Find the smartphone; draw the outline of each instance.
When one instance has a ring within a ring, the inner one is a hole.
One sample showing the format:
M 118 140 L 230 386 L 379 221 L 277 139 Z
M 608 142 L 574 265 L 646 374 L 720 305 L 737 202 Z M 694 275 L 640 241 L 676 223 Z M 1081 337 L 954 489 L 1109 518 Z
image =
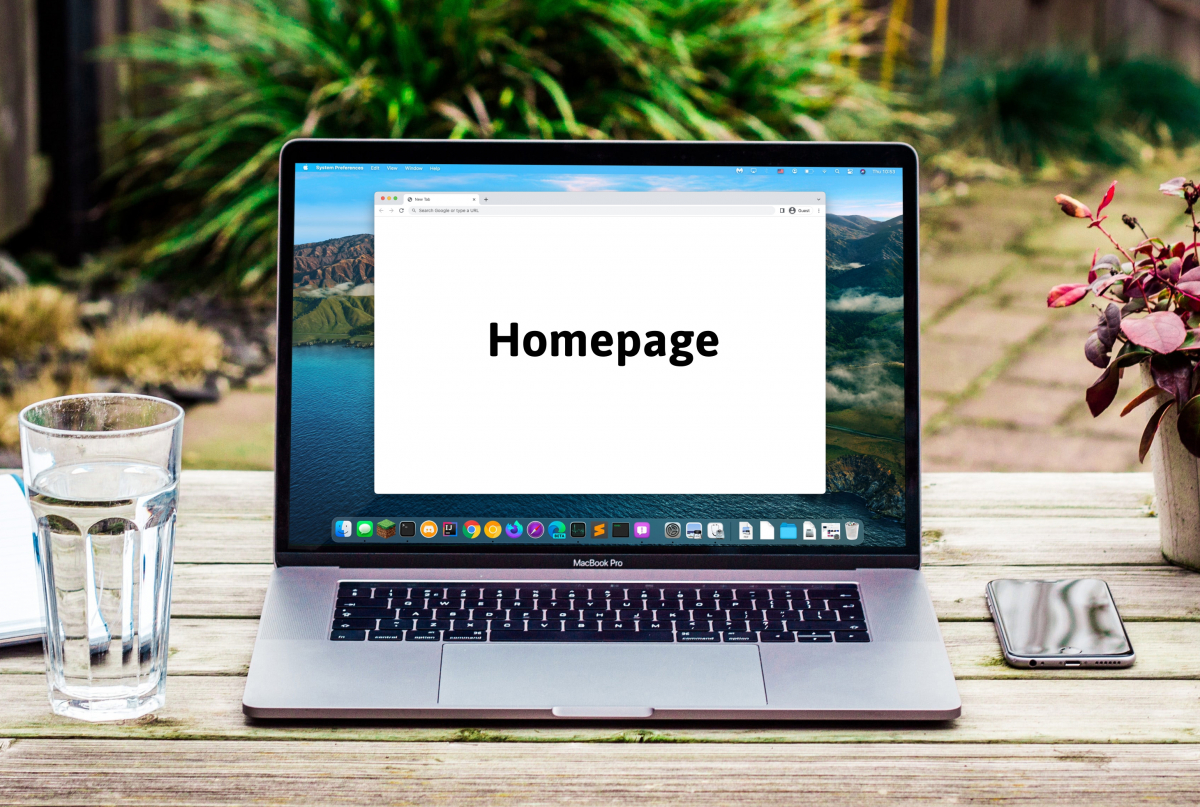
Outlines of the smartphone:
M 1130 667 L 1134 664 L 1135 654 L 1107 584 L 1100 579 L 1081 579 L 1050 581 L 1016 580 L 1006 579 L 989 581 L 986 591 L 987 600 L 1006 661 L 1012 666 L 1024 668 L 1099 668 Z

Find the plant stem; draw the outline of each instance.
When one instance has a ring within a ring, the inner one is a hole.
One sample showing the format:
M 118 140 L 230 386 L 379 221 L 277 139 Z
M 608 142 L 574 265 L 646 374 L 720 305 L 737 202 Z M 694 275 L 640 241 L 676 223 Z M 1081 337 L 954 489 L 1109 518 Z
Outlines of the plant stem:
M 1107 237 L 1111 244 L 1121 252 L 1131 264 L 1131 265 L 1135 263 L 1134 259 L 1126 251 L 1100 223 L 1096 223 L 1094 226 Z

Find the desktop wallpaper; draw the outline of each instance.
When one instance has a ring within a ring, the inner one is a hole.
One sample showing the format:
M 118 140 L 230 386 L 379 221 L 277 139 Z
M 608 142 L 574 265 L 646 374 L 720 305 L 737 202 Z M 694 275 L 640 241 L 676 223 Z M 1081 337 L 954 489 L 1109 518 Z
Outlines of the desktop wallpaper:
M 725 518 L 855 518 L 864 521 L 864 546 L 904 545 L 904 409 L 902 185 L 900 169 L 846 168 L 771 168 L 606 166 L 313 165 L 297 167 L 292 292 L 292 417 L 290 531 L 293 548 L 328 544 L 331 518 L 360 516 L 419 517 L 426 513 L 521 515 L 558 512 L 580 517 Z M 373 490 L 374 323 L 377 314 L 374 304 L 373 193 L 385 191 L 668 191 L 769 190 L 825 192 L 827 201 L 826 364 L 826 494 L 786 496 L 377 496 Z

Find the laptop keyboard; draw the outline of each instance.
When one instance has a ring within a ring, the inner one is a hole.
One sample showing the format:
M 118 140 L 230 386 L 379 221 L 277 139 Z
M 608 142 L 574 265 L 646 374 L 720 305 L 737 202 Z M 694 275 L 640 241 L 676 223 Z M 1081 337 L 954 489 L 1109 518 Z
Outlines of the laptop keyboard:
M 330 635 L 332 641 L 512 642 L 679 642 L 736 643 L 765 642 L 814 643 L 870 641 L 858 587 L 854 584 L 807 583 L 755 585 L 747 584 L 683 586 L 648 583 L 508 583 L 482 584 L 382 582 L 340 582 Z

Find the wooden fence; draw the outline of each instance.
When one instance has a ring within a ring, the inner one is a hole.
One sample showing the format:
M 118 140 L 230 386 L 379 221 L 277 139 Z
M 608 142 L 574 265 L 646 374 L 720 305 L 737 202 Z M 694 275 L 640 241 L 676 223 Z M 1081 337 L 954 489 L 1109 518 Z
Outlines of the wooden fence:
M 36 82 L 35 19 L 35 0 L 0 0 L 0 242 L 27 222 L 41 201 L 48 179 L 46 162 L 38 155 Z

